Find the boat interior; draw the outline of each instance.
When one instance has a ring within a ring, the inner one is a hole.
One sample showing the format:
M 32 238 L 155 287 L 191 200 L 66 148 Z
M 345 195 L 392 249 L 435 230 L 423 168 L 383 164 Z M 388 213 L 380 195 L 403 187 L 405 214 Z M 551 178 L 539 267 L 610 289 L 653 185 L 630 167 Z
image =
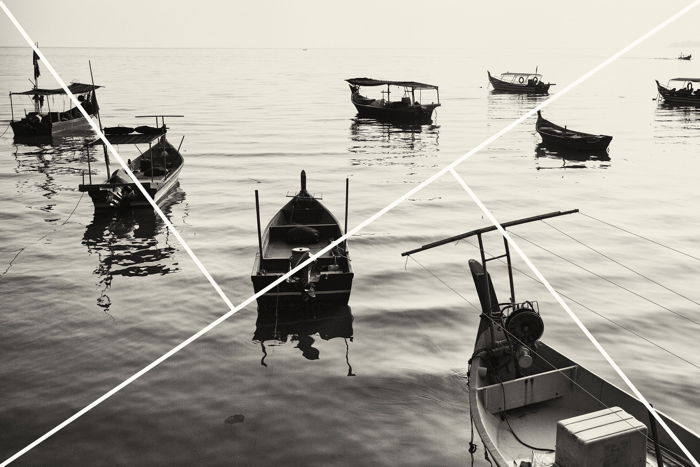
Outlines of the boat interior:
M 182 165 L 183 159 L 180 153 L 163 137 L 149 149 L 137 157 L 130 163 L 131 169 L 139 180 L 145 182 L 162 182 L 166 180 L 171 173 Z M 110 183 L 121 182 L 130 183 L 131 180 L 124 170 L 120 168 L 110 178 Z
M 522 305 L 504 304 L 489 306 L 498 303 L 490 279 L 478 262 L 473 259 L 470 263 L 483 311 L 470 372 L 470 403 L 479 413 L 474 418 L 485 445 L 498 461 L 498 456 L 509 465 L 554 466 L 554 451 L 557 444 L 557 422 L 609 408 L 620 408 L 646 426 L 646 466 L 658 466 L 656 445 L 666 467 L 691 466 L 662 427 L 655 427 L 656 423 L 641 402 L 627 393 L 575 363 L 539 340 L 526 345 L 531 364 L 524 368 L 518 363 L 523 354 L 522 341 L 504 329 L 501 312 L 512 313 Z M 700 454 L 700 444 L 697 435 L 659 412 L 662 418 L 684 444 L 696 456 Z M 617 423 L 619 430 L 630 430 L 631 421 L 619 416 L 619 420 L 613 418 L 612 423 Z M 538 312 L 536 302 L 524 302 L 526 306 Z
M 315 198 L 304 190 L 292 198 L 276 215 L 270 222 L 266 230 L 266 236 L 263 248 L 264 258 L 260 268 L 270 273 L 288 272 L 289 268 L 289 260 L 293 248 L 302 247 L 307 247 L 312 255 L 337 239 L 342 235 L 338 222 L 332 214 Z M 332 271 L 347 272 L 349 268 L 347 256 L 342 243 L 324 254 L 317 260 L 317 266 L 324 272 Z

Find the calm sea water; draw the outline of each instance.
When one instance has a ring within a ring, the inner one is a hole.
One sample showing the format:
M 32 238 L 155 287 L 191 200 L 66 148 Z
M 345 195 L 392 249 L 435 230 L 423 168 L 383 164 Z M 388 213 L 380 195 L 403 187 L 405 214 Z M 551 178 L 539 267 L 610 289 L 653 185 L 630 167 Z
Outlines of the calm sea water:
M 257 310 L 253 304 L 23 457 L 17 465 L 317 465 L 463 465 L 468 459 L 469 414 L 464 376 L 479 316 L 466 260 L 479 254 L 467 241 L 423 253 L 406 262 L 400 252 L 430 241 L 489 224 L 449 174 L 409 199 L 354 237 L 349 244 L 356 275 L 349 309 L 318 322 L 304 317 L 291 323 L 269 317 L 256 328 Z M 531 56 L 461 50 L 179 50 L 45 49 L 45 53 L 65 80 L 88 81 L 91 59 L 105 125 L 148 123 L 132 117 L 152 113 L 185 114 L 169 120 L 171 141 L 182 142 L 186 162 L 178 188 L 165 205 L 166 214 L 235 304 L 253 294 L 250 275 L 256 248 L 254 190 L 260 190 L 262 221 L 266 222 L 298 187 L 299 170 L 306 169 L 309 186 L 339 218 L 344 210 L 344 178 L 351 178 L 349 225 L 356 225 L 539 102 L 541 98 L 488 94 L 486 73 L 538 67 L 559 89 L 605 58 L 604 54 L 534 50 Z M 76 190 L 88 160 L 80 138 L 39 145 L 14 144 L 10 129 L 0 140 L 0 333 L 0 456 L 3 460 L 228 310 L 163 223 L 148 211 L 115 218 L 94 215 L 90 200 Z M 459 171 L 500 221 L 573 207 L 699 257 L 698 150 L 699 110 L 665 108 L 654 101 L 654 80 L 693 74 L 694 64 L 655 58 L 677 52 L 665 50 L 656 55 L 625 57 L 545 110 L 545 117 L 571 128 L 614 135 L 608 159 L 569 161 L 541 149 L 532 118 L 460 166 Z M 697 262 L 578 214 L 549 222 L 575 240 L 540 222 L 513 229 L 523 248 L 558 290 L 577 301 L 570 305 L 654 405 L 699 432 L 697 369 L 612 324 L 606 317 L 696 364 L 698 327 L 678 314 L 698 320 Z M 441 106 L 434 125 L 412 130 L 356 120 L 344 79 L 357 76 L 418 80 L 440 85 Z M 538 300 L 546 323 L 545 340 L 572 358 L 617 382 L 610 368 L 541 285 L 519 273 L 515 277 L 517 298 Z M 30 53 L 23 49 L 1 49 L 0 90 L 24 90 L 31 71 Z M 590 250 L 586 244 L 678 293 L 672 293 Z M 492 270 L 501 296 L 507 298 L 503 267 Z M 91 151 L 97 178 L 105 175 L 100 151 Z M 3 127 L 11 112 L 7 99 L 0 102 Z M 490 236 L 486 248 L 498 254 L 502 241 Z M 623 289 L 562 259 L 570 260 L 627 289 Z M 55 85 L 45 70 L 40 84 Z M 137 149 L 124 147 L 125 158 Z

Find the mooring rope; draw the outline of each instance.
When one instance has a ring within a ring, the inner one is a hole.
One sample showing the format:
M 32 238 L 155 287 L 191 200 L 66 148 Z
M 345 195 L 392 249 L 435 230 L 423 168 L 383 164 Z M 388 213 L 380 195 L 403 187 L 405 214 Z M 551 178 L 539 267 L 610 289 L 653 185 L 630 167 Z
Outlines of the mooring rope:
M 662 243 L 647 237 L 611 223 L 598 218 L 580 211 L 579 210 L 579 214 L 604 224 L 647 241 L 680 254 L 693 259 L 700 261 L 700 257 L 698 257 Z
M 3 137 L 11 125 L 11 124 L 9 121 L 8 124 L 6 128 L 5 129 L 1 135 L 0 133 L 0 137 Z
M 677 316 L 695 324 L 695 325 L 700 326 L 700 322 L 697 321 L 683 314 L 669 308 L 622 285 L 608 278 L 574 262 L 540 245 L 535 242 L 528 239 L 511 231 L 511 235 L 519 238 L 547 252 L 552 255 L 597 277 L 611 284 L 652 304 L 672 313 Z

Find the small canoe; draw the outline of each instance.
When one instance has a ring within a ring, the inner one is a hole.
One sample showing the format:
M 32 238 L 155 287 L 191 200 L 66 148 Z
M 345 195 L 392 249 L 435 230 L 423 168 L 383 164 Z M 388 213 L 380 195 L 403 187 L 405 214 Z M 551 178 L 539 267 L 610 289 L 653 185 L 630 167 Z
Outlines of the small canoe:
M 306 173 L 301 171 L 301 190 L 278 211 L 262 232 L 258 230 L 259 250 L 254 263 L 253 273 L 251 277 L 255 292 L 259 292 L 298 265 L 343 235 L 340 224 L 333 214 L 315 197 L 306 190 Z M 337 245 L 278 285 L 257 299 L 259 306 L 286 308 L 295 307 L 308 302 L 342 305 L 348 304 L 354 275 L 352 269 L 346 241 Z M 258 229 L 260 225 L 258 208 Z
M 590 134 L 572 130 L 555 124 L 543 118 L 539 110 L 536 125 L 536 131 L 540 134 L 544 146 L 551 148 L 560 148 L 569 149 L 581 152 L 599 152 L 604 151 L 608 148 L 613 136 Z

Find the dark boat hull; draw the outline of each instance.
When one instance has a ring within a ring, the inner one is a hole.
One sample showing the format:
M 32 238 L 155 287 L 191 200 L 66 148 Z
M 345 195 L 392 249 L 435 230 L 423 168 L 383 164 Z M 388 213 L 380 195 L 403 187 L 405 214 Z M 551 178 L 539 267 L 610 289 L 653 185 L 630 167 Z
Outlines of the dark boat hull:
M 542 144 L 551 149 L 566 149 L 583 153 L 605 152 L 612 140 L 612 136 L 591 134 L 570 130 L 555 124 L 543 118 L 538 111 L 538 119 L 536 125 L 536 130 L 542 138 Z
M 506 93 L 531 94 L 535 94 L 544 95 L 548 94 L 549 89 L 551 85 L 550 83 L 545 83 L 539 82 L 535 85 L 509 83 L 494 77 L 489 74 L 488 77 L 494 91 Z
M 67 136 L 79 133 L 88 133 L 91 129 L 90 123 L 81 115 L 73 119 L 50 122 L 47 117 L 39 121 L 34 121 L 30 118 L 26 118 L 18 121 L 12 121 L 11 126 L 13 130 L 15 138 L 19 139 L 26 138 L 60 136 Z
M 354 103 L 360 117 L 371 118 L 382 121 L 406 123 L 432 123 L 432 114 L 434 110 L 439 104 L 425 105 L 397 108 L 379 107 L 371 105 L 366 105 Z
M 687 106 L 700 106 L 700 95 L 697 95 L 691 92 L 686 93 L 682 91 L 673 91 L 663 86 L 657 81 L 656 82 L 658 92 L 666 103 Z

